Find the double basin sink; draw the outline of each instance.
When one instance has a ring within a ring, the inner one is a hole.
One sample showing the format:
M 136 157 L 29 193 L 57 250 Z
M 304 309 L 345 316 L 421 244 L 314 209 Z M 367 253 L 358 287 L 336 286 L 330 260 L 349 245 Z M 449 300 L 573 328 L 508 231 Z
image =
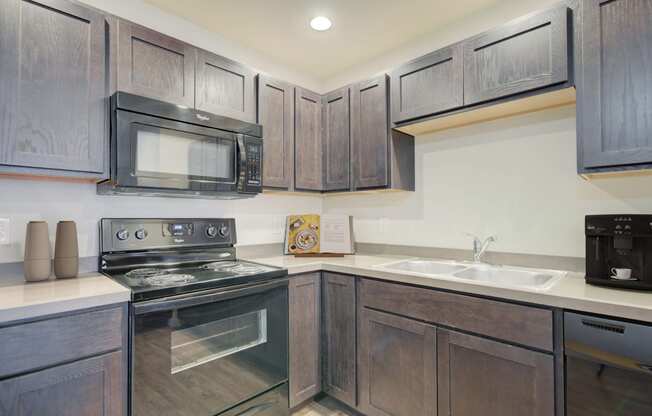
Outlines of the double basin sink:
M 566 274 L 566 272 L 550 270 L 531 269 L 503 266 L 497 266 L 479 263 L 472 263 L 426 260 L 404 260 L 379 266 L 384 269 L 411 273 L 435 278 L 440 277 L 458 280 L 485 283 L 498 286 L 522 288 L 541 291 L 549 289 Z

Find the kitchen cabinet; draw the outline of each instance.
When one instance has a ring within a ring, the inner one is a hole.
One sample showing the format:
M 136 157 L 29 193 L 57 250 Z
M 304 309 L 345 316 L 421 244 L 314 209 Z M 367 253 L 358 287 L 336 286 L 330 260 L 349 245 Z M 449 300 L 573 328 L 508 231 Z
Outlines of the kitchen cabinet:
M 554 361 L 551 355 L 533 351 L 502 343 L 448 330 L 437 329 L 438 369 L 438 407 L 440 415 L 461 416 L 483 415 L 488 416 L 549 416 L 555 414 L 554 375 Z
M 421 322 L 373 310 L 362 308 L 360 313 L 359 330 L 359 375 L 360 409 L 366 416 L 437 416 L 437 404 L 436 331 L 434 327 Z
M 352 407 L 357 406 L 356 357 L 356 292 L 355 277 L 346 275 L 324 272 L 322 276 L 322 288 L 323 358 L 322 362 L 323 370 L 323 390 L 328 394 Z
M 295 87 L 288 83 L 259 74 L 257 81 L 258 99 L 258 117 L 257 122 L 263 126 L 264 137 L 263 144 L 264 148 L 263 155 L 263 185 L 268 188 L 274 188 L 286 190 L 292 190 L 294 186 L 294 121 L 295 117 L 294 102 Z
M 192 46 L 181 41 L 144 27 L 124 20 L 117 20 L 117 89 L 122 91 L 193 108 L 195 104 L 195 75 L 197 55 L 197 50 Z
M 107 53 L 106 43 L 108 32 L 104 15 L 80 4 L 61 0 L 3 0 L 0 5 L 0 120 L 0 172 L 27 174 L 97 178 L 105 178 L 108 146 Z
M 461 44 L 456 44 L 436 51 L 412 61 L 391 72 L 390 76 L 391 82 L 392 122 L 397 123 L 454 109 L 463 105 L 463 56 Z
M 351 153 L 352 190 L 378 189 L 385 188 L 408 190 L 414 191 L 414 138 L 407 134 L 389 129 L 388 90 L 388 78 L 386 74 L 375 78 L 355 84 L 351 89 Z
M 196 109 L 254 123 L 256 118 L 255 97 L 255 73 L 247 67 L 224 57 L 202 50 L 198 50 L 196 65 Z
M 95 415 L 118 416 L 126 415 L 125 406 L 126 400 L 124 387 L 127 381 L 123 374 L 123 359 L 121 350 L 107 354 L 51 368 L 22 376 L 0 381 L 0 400 L 3 415 Z
M 319 272 L 290 277 L 289 288 L 289 396 L 290 407 L 294 407 L 311 398 L 321 391 L 321 350 L 320 346 L 321 340 L 321 276 Z
M 570 10 L 566 7 L 559 7 L 526 16 L 469 39 L 463 42 L 464 64 L 464 105 L 469 105 L 566 82 L 569 78 L 569 22 Z
M 323 143 L 323 191 L 344 191 L 349 189 L 350 185 L 350 107 L 349 88 L 346 87 L 322 96 L 322 107 L 323 117 L 322 121 L 323 131 L 322 139 Z
M 577 130 L 578 150 L 578 172 L 588 174 L 606 171 L 622 171 L 652 167 L 652 138 L 649 133 L 652 129 L 652 74 L 649 69 L 652 64 L 652 50 L 649 46 L 652 42 L 652 4 L 648 1 L 626 0 L 582 0 L 581 5 L 581 50 L 582 62 L 578 78 Z
M 295 91 L 295 189 L 306 191 L 323 191 L 322 165 L 322 101 L 320 95 L 311 91 L 296 86 Z

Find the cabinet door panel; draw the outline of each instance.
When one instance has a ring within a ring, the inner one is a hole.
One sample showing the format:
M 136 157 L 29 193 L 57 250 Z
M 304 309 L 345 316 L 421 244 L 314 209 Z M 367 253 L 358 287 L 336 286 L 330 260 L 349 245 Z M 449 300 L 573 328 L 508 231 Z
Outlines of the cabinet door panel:
M 498 28 L 464 41 L 464 105 L 473 104 L 564 82 L 568 80 L 568 18 L 570 11 L 567 7 L 561 7 L 523 17 Z
M 295 188 L 298 190 L 321 191 L 323 186 L 322 177 L 322 108 L 320 95 L 298 87 L 295 90 Z
M 628 0 L 585 0 L 582 4 L 582 50 L 583 62 L 578 87 L 578 142 L 580 149 L 580 162 L 584 168 L 589 168 L 652 163 L 652 73 L 649 69 L 652 64 L 652 5 L 650 1 Z
M 350 186 L 350 113 L 349 87 L 329 93 L 323 97 L 323 118 L 322 122 L 323 130 L 323 170 L 324 180 L 323 189 L 327 191 L 339 191 L 348 190 Z
M 289 190 L 293 189 L 294 167 L 294 86 L 265 76 L 258 76 L 258 123 L 263 126 L 264 140 L 263 185 L 267 187 L 278 188 Z
M 320 273 L 313 273 L 290 278 L 289 289 L 289 329 L 290 333 L 289 352 L 289 369 L 290 407 L 294 407 L 319 393 L 321 389 L 320 337 L 321 329 L 321 291 L 320 284 L 321 280 Z
M 436 51 L 415 60 L 399 68 L 391 73 L 392 122 L 397 123 L 446 111 L 462 106 L 463 102 L 463 64 L 461 45 L 458 44 Z
M 152 30 L 120 19 L 118 23 L 118 77 L 117 81 L 119 90 L 193 108 L 195 104 L 195 71 L 196 49 L 190 45 Z
M 368 416 L 437 416 L 436 357 L 436 333 L 435 328 L 419 322 L 367 309 L 360 309 L 359 364 L 360 409 Z
M 324 377 L 324 391 L 332 396 L 353 407 L 357 406 L 356 393 L 357 388 L 356 377 L 356 301 L 355 278 L 351 276 L 342 275 L 331 273 L 323 273 L 323 333 L 324 357 L 323 361 Z
M 79 5 L 61 0 L 28 1 L 24 0 L 5 0 L 0 3 L 0 132 L 0 164 L 21 167 L 31 167 L 102 174 L 108 144 L 107 107 L 106 41 L 107 33 L 104 15 Z
M 445 330 L 438 330 L 438 407 L 441 415 L 460 416 L 554 416 L 554 361 L 553 356 L 473 336 Z
M 197 54 L 196 81 L 196 107 L 200 110 L 249 122 L 255 122 L 256 113 L 255 104 L 255 75 L 253 71 L 238 63 L 203 50 L 199 50 Z
M 388 80 L 386 74 L 371 80 L 360 83 L 352 87 L 351 98 L 351 131 L 352 153 L 351 164 L 353 177 L 352 182 L 352 189 L 377 188 L 389 186 L 389 167 L 388 163 L 389 147 L 389 131 L 387 85 Z
M 123 377 L 123 364 L 122 353 L 119 351 L 10 379 L 0 382 L 0 407 L 5 415 L 59 415 L 118 416 L 126 414 L 126 381 Z

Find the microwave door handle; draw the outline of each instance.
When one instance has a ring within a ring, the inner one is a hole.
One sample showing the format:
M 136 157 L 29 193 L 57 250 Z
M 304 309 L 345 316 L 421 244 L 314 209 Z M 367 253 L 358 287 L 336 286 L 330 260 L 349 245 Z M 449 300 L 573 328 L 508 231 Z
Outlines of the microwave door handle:
M 219 302 L 243 296 L 261 293 L 277 288 L 287 286 L 289 281 L 286 277 L 262 284 L 249 285 L 244 287 L 228 288 L 223 288 L 210 291 L 206 293 L 198 294 L 187 294 L 164 299 L 133 304 L 135 315 L 141 315 L 149 313 L 167 311 Z

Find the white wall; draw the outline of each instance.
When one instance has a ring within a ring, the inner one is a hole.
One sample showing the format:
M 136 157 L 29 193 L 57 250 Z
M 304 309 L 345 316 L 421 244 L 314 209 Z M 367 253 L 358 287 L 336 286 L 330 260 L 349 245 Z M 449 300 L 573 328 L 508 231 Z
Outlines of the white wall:
M 652 176 L 604 179 L 585 181 L 576 174 L 576 154 L 575 105 L 453 129 L 416 137 L 416 192 L 381 195 L 360 195 L 330 196 L 324 200 L 323 213 L 345 213 L 354 215 L 356 240 L 362 242 L 470 249 L 471 241 L 463 232 L 497 236 L 498 240 L 491 248 L 497 251 L 583 257 L 584 253 L 583 221 L 586 214 L 611 213 L 652 213 Z
M 317 213 L 321 212 L 321 199 L 317 196 L 298 196 L 262 195 L 247 200 L 196 200 L 176 198 L 158 198 L 127 196 L 97 196 L 93 184 L 0 179 L 0 218 L 11 219 L 10 244 L 0 246 L 0 263 L 23 261 L 25 225 L 30 220 L 48 220 L 52 244 L 55 236 L 56 224 L 61 219 L 73 220 L 77 222 L 81 257 L 97 256 L 99 248 L 98 220 L 103 217 L 235 217 L 239 243 L 244 245 L 283 242 L 283 225 L 287 214 L 296 212 Z

